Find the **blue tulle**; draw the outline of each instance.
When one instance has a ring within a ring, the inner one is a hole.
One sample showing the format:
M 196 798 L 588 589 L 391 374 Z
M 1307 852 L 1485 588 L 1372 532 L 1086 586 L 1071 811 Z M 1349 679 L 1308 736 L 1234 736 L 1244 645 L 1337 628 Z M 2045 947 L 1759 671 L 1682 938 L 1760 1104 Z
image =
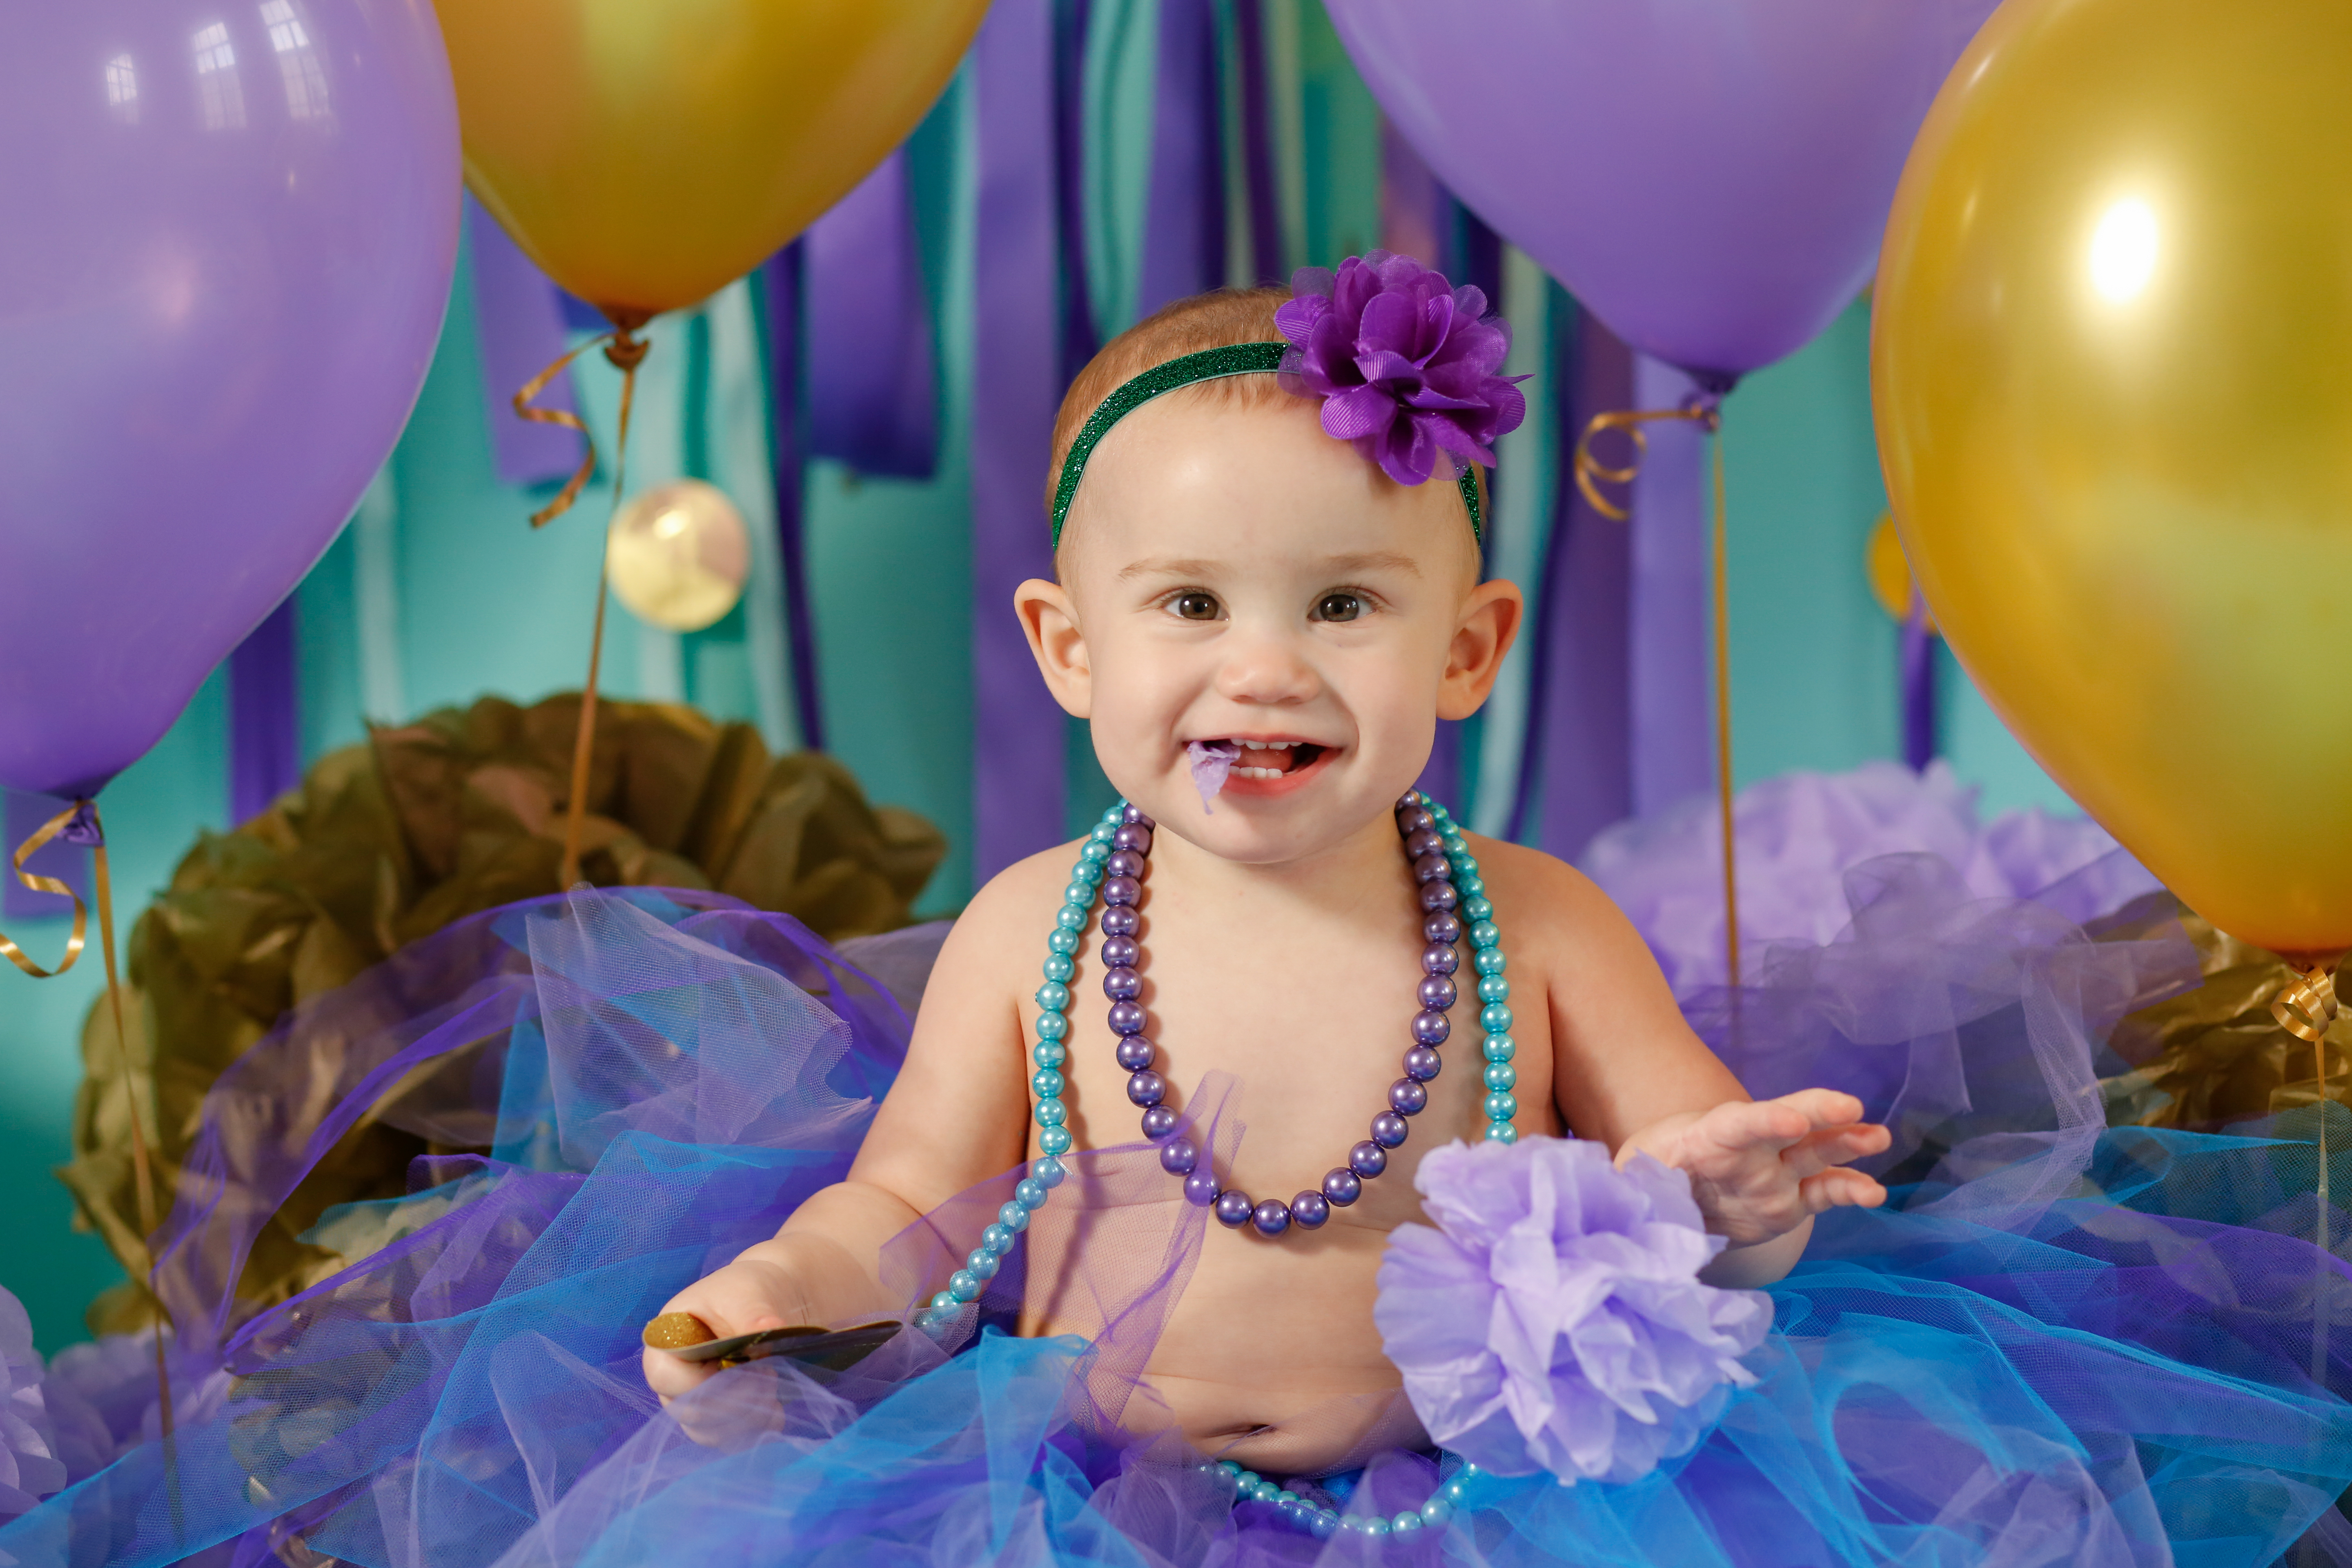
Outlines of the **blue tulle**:
M 0 1531 L 0 1562 L 151 1564 L 195 1554 L 239 1567 L 319 1554 L 374 1568 L 525 1564 L 1409 1563 L 1753 1565 L 2270 1563 L 2301 1537 L 2317 1561 L 2349 1560 L 2331 1503 L 2352 1479 L 2352 1326 L 2346 1265 L 2314 1245 L 2315 1124 L 2234 1139 L 2095 1127 L 2079 1100 L 2097 1034 L 2133 997 L 2177 980 L 2161 943 L 2095 943 L 2045 911 L 1977 905 L 1923 868 L 1885 880 L 1880 921 L 1748 994 L 1736 1027 L 1751 1060 L 1833 1081 L 1850 1054 L 1906 1138 L 1889 1207 L 1826 1216 L 1804 1263 L 1773 1291 L 1775 1331 L 1746 1363 L 1757 1375 L 1695 1449 L 1624 1486 L 1470 1478 L 1452 1524 L 1380 1542 L 1311 1535 L 1148 1423 L 1123 1419 L 1205 1222 L 1185 1205 L 1128 1203 L 1089 1276 L 1101 1321 L 1084 1340 L 1008 1334 L 1018 1268 L 940 1336 L 911 1330 L 845 1373 L 769 1362 L 729 1372 L 665 1414 L 639 1376 L 637 1329 L 679 1287 L 730 1257 L 842 1172 L 902 1052 L 920 935 L 849 963 L 779 917 L 641 893 L 546 901 L 472 921 L 302 1016 L 249 1056 L 215 1098 L 195 1187 L 163 1236 L 188 1395 L 171 1472 L 152 1443 Z M 287 1184 L 370 1106 L 495 1152 L 419 1162 L 409 1199 L 328 1215 L 353 1266 L 291 1303 L 258 1314 L 234 1303 L 231 1258 Z M 927 1296 L 1002 1203 L 1009 1175 L 946 1206 L 894 1245 L 887 1267 L 910 1306 Z M 1446 1478 L 1436 1454 L 1395 1450 L 1300 1492 L 1357 1514 L 1417 1509 Z M 284 1107 L 327 1037 L 355 1044 L 309 1121 Z M 1165 1183 L 1143 1149 L 1077 1156 L 1095 1189 L 1117 1198 L 1132 1172 Z M 1991 1063 L 2031 1076 L 2037 1110 L 1993 1118 L 2023 1091 L 1983 1078 Z M 1187 1100 L 1215 1138 L 1216 1085 Z

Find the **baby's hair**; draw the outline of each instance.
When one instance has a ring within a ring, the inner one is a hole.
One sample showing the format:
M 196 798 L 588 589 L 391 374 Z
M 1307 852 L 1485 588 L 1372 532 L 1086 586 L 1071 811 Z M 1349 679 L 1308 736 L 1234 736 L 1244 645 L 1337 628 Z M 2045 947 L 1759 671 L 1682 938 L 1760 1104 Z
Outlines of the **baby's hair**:
M 1044 502 L 1050 511 L 1064 465 L 1083 425 L 1103 401 L 1128 381 L 1151 368 L 1190 353 L 1244 343 L 1287 342 L 1275 321 L 1276 310 L 1294 296 L 1286 285 L 1215 290 L 1176 300 L 1114 338 L 1090 360 L 1073 381 L 1063 400 L 1055 425 Z M 1300 395 L 1283 389 L 1282 378 L 1267 374 L 1244 374 L 1196 382 L 1169 395 L 1191 396 L 1244 409 L 1297 400 Z M 1476 478 L 1483 507 L 1487 493 L 1483 471 Z
M 1249 342 L 1286 341 L 1274 321 L 1276 310 L 1293 296 L 1287 286 L 1267 286 L 1223 289 L 1175 300 L 1113 339 L 1080 371 L 1066 394 L 1055 424 L 1045 500 L 1050 510 L 1068 451 L 1088 416 L 1113 391 L 1146 370 L 1192 353 Z M 1246 408 L 1291 398 L 1275 376 L 1242 375 L 1201 382 L 1181 390 L 1185 394 Z

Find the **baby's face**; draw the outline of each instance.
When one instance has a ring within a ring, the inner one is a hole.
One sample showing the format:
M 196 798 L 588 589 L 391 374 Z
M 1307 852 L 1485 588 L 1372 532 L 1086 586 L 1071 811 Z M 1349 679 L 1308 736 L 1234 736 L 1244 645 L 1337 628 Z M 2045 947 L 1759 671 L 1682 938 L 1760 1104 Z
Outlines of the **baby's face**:
M 1238 407 L 1180 395 L 1150 404 L 1118 425 L 1090 459 L 1063 551 L 1062 615 L 1023 603 L 1048 678 L 1066 708 L 1088 720 L 1105 773 L 1130 801 L 1188 839 L 1228 858 L 1255 863 L 1290 861 L 1329 847 L 1378 818 L 1417 777 L 1431 753 L 1436 719 L 1464 717 L 1483 700 L 1517 618 L 1517 592 L 1507 584 L 1477 584 L 1477 555 L 1457 487 L 1440 479 L 1412 489 L 1393 484 L 1348 445 L 1324 435 L 1310 400 Z M 1235 742 L 1243 752 L 1206 812 L 1189 769 L 1187 743 Z

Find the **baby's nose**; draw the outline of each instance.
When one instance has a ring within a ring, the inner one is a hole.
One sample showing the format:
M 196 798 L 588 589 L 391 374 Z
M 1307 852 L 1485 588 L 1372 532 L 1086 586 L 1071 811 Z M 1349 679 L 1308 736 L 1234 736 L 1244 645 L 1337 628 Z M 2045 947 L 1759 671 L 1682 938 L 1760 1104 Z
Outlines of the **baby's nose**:
M 1236 702 L 1286 705 L 1308 701 L 1321 692 L 1321 680 L 1314 666 L 1288 638 L 1276 636 L 1245 636 L 1231 638 L 1218 672 L 1216 689 L 1219 696 Z

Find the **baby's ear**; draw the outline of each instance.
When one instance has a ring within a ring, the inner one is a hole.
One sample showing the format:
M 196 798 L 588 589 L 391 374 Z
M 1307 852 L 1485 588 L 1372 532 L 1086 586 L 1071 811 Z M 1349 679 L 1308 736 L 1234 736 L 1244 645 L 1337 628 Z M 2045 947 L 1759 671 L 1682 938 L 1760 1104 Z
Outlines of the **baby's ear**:
M 1490 692 L 1519 628 L 1524 608 L 1522 595 L 1515 584 L 1498 579 L 1479 584 L 1468 595 L 1449 649 L 1448 665 L 1439 691 L 1438 712 L 1441 719 L 1465 719 L 1480 708 Z
M 1088 719 L 1091 715 L 1091 674 L 1090 658 L 1070 595 L 1063 586 L 1038 578 L 1024 581 L 1015 592 L 1014 608 L 1039 668 L 1054 698 L 1073 718 Z

